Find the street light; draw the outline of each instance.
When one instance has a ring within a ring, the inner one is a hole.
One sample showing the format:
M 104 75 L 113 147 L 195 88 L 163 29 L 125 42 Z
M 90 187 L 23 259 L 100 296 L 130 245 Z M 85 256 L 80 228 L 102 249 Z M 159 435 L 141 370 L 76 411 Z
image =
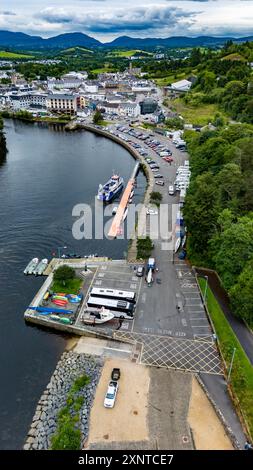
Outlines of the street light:
M 62 247 L 57 247 L 58 253 L 58 258 L 62 257 L 61 256 L 61 249 L 67 249 L 67 246 L 60 246 Z
M 228 376 L 227 383 L 229 383 L 232 370 L 234 360 L 236 349 L 234 346 L 233 351 L 233 352 L 230 365 L 229 370 Z
M 206 276 L 208 275 L 204 276 L 206 280 L 205 288 L 204 295 L 204 304 L 206 304 L 207 289 L 208 285 L 208 276 Z

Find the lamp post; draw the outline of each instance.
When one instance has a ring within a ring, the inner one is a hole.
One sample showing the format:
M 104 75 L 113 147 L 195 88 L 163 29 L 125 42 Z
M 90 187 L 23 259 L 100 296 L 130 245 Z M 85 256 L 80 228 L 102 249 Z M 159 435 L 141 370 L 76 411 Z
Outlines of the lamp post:
M 206 298 L 207 294 L 208 280 L 208 276 L 206 276 L 208 275 L 204 276 L 206 280 L 205 288 L 204 295 L 204 303 L 206 306 Z
M 229 369 L 227 383 L 229 383 L 232 370 L 234 360 L 236 349 L 234 346 L 233 351 L 231 361 Z
M 61 249 L 65 249 L 68 247 L 66 246 L 60 246 L 62 247 L 57 247 L 58 254 L 58 258 L 62 257 L 61 256 Z

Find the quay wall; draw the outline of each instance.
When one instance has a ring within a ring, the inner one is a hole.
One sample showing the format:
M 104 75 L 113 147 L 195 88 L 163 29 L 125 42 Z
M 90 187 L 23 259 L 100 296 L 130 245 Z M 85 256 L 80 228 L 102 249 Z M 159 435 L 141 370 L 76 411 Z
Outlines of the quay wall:
M 154 176 L 150 168 L 147 164 L 145 160 L 129 143 L 124 141 L 117 136 L 114 135 L 103 129 L 97 128 L 94 126 L 86 124 L 80 124 L 71 122 L 66 125 L 65 129 L 70 131 L 74 131 L 79 129 L 83 129 L 105 137 L 110 139 L 123 147 L 132 155 L 134 159 L 139 161 L 147 181 L 147 186 L 144 198 L 143 205 L 146 206 L 150 203 L 150 195 L 154 188 Z M 146 211 L 144 206 L 139 215 L 138 221 L 138 225 L 135 230 L 135 234 L 131 237 L 131 243 L 129 243 L 128 252 L 128 256 L 127 258 L 129 262 L 135 262 L 137 255 L 137 229 L 139 236 L 145 236 L 146 220 Z

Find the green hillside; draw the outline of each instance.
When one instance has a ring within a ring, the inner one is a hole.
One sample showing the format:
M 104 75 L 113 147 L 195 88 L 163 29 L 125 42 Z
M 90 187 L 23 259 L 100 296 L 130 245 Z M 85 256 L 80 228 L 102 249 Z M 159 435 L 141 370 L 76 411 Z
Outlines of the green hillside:
M 34 56 L 26 54 L 10 52 L 8 51 L 0 51 L 0 59 L 30 59 L 34 58 Z

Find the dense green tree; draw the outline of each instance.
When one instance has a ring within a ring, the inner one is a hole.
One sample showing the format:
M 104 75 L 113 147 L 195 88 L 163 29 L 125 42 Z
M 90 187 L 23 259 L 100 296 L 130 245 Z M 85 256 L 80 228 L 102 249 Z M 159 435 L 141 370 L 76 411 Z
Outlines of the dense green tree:
M 220 192 L 220 206 L 229 208 L 237 213 L 239 204 L 239 200 L 238 196 L 241 191 L 243 182 L 243 177 L 241 172 L 241 168 L 235 163 L 229 163 L 225 165 L 217 175 L 216 180 L 217 186 Z
M 96 110 L 93 117 L 93 123 L 95 124 L 99 124 L 99 121 L 100 123 L 103 119 L 103 116 L 100 110 Z
M 191 159 L 193 173 L 197 175 L 209 170 L 213 172 L 213 173 L 217 173 L 225 162 L 225 158 L 224 157 L 230 146 L 226 140 L 219 137 L 211 137 L 204 142 L 201 146 L 199 146 L 193 154 Z
M 241 318 L 244 318 L 252 327 L 253 323 L 253 268 L 253 259 L 251 259 L 245 266 L 243 270 L 239 276 L 237 281 L 235 285 L 230 289 L 229 294 L 232 308 L 234 313 Z
M 57 269 L 54 273 L 54 281 L 59 281 L 64 283 L 64 282 L 75 278 L 75 270 L 69 266 L 65 265 L 58 267 Z
M 208 253 L 208 241 L 216 229 L 216 222 L 218 215 L 218 194 L 213 176 L 210 172 L 209 172 L 197 177 L 191 184 L 186 197 L 186 203 L 184 207 L 184 217 L 188 235 L 188 246 L 189 254 L 193 259 L 206 262 L 210 261 Z
M 220 275 L 226 289 L 230 289 L 236 282 L 238 277 L 244 268 L 246 263 L 253 255 L 253 218 L 247 217 L 246 216 L 241 218 L 235 223 L 233 223 L 220 234 L 220 239 L 219 248 L 214 258 L 216 268 Z

